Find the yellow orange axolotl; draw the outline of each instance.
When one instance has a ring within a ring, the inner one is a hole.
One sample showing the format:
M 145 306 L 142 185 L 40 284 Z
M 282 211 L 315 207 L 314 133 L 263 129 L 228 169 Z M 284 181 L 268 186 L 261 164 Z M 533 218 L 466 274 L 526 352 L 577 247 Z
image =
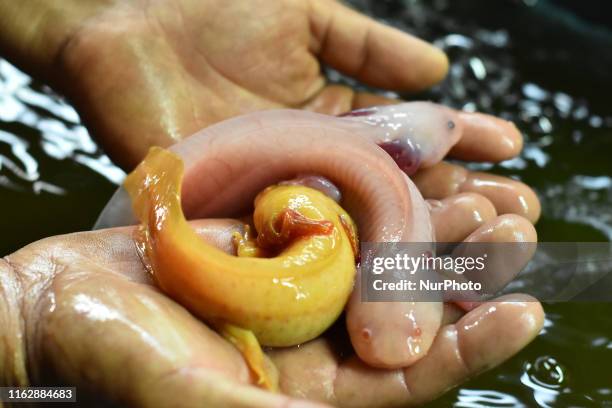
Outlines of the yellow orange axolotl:
M 258 236 L 252 238 L 249 233 L 234 236 L 238 256 L 231 255 L 207 243 L 198 236 L 186 220 L 181 207 L 181 189 L 184 167 L 182 159 L 170 151 L 154 147 L 143 161 L 126 179 L 125 186 L 131 197 L 134 211 L 141 223 L 137 236 L 155 280 L 163 291 L 214 327 L 241 351 L 261 386 L 271 390 L 277 387 L 276 373 L 265 357 L 260 346 L 292 346 L 315 338 L 330 326 L 341 313 L 353 287 L 357 242 L 356 227 L 348 214 L 334 201 L 321 192 L 307 187 L 292 185 L 278 185 L 269 187 L 260 193 L 255 200 L 253 223 Z

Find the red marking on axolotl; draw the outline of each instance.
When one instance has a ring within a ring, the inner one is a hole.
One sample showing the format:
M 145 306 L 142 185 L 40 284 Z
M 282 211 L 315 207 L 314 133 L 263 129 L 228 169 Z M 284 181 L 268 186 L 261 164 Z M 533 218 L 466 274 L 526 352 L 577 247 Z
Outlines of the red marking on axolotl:
M 421 155 L 419 150 L 408 141 L 398 139 L 393 141 L 383 142 L 378 145 L 389 154 L 400 168 L 403 171 L 408 175 L 414 174 L 419 168 L 421 161 Z

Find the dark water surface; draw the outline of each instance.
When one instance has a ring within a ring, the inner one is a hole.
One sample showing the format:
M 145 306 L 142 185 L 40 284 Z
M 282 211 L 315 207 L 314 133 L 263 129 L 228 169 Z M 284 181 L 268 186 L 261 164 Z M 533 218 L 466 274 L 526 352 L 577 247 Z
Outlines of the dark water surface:
M 4 60 L 0 59 L 0 214 L 0 255 L 5 255 L 33 241 L 51 235 L 90 229 L 98 214 L 122 178 L 124 173 L 112 164 L 91 139 L 86 130 L 79 122 L 79 118 L 74 109 L 55 95 L 46 87 L 35 82 Z
M 519 158 L 494 166 L 487 164 L 473 166 L 522 179 L 536 189 L 543 203 L 543 216 L 537 227 L 541 241 L 612 241 L 612 89 L 612 14 L 605 1 L 469 0 L 460 1 L 376 0 L 353 0 L 354 6 L 387 22 L 436 43 L 448 52 L 452 61 L 450 76 L 442 85 L 420 97 L 436 100 L 456 107 L 493 113 L 515 121 L 526 136 L 525 150 Z M 5 61 L 0 60 L 0 213 L 0 256 L 42 237 L 89 228 L 123 175 L 90 139 L 73 109 L 43 86 L 32 81 Z M 546 305 L 547 317 L 545 329 L 529 347 L 504 365 L 476 378 L 430 405 L 465 407 L 509 407 L 532 406 L 553 407 L 612 406 L 612 303 L 569 303 Z M 346 81 L 335 72 L 328 73 L 333 80 Z

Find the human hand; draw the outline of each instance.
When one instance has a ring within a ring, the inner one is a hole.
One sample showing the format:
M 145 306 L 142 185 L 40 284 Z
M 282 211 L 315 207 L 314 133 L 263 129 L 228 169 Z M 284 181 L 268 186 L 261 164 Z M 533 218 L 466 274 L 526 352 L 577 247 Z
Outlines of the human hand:
M 282 395 L 268 393 L 250 385 L 251 379 L 248 368 L 236 349 L 177 304 L 160 293 L 143 267 L 133 243 L 133 228 L 127 227 L 53 237 L 30 245 L 0 261 L 0 319 L 5 329 L 0 335 L 1 385 L 65 383 L 76 386 L 81 397 L 88 390 L 128 405 L 142 407 L 174 406 L 241 407 L 289 407 L 324 406 L 317 403 L 308 404 L 296 398 L 321 401 L 339 406 L 390 406 L 425 402 L 479 372 L 497 365 L 523 347 L 538 333 L 543 317 L 539 303 L 524 297 L 507 298 L 481 305 L 465 315 L 450 305 L 445 308 L 444 325 L 426 357 L 407 369 L 388 371 L 368 367 L 352 354 L 350 347 L 343 343 L 343 329 L 336 329 L 323 337 L 298 347 L 271 351 L 271 357 L 280 370 Z M 192 223 L 198 233 L 220 247 L 230 251 L 232 233 L 243 224 L 230 220 L 205 220 Z
M 51 238 L 27 247 L 8 257 L 3 275 L 3 320 L 13 329 L 5 332 L 11 353 L 4 353 L 6 371 L 4 382 L 24 384 L 27 380 L 24 362 L 27 354 L 32 379 L 43 384 L 50 372 L 70 383 L 92 388 L 112 398 L 139 406 L 171 403 L 165 399 L 180 394 L 186 405 L 204 401 L 211 406 L 274 406 L 288 403 L 286 398 L 248 387 L 250 376 L 245 364 L 237 352 L 179 306 L 158 292 L 143 269 L 131 239 L 131 227 Z M 476 307 L 458 322 L 459 326 L 452 323 L 462 313 L 447 304 L 443 325 L 431 343 L 424 346 L 419 361 L 406 368 L 383 370 L 372 368 L 353 356 L 349 346 L 342 351 L 332 346 L 344 335 L 335 333 L 299 347 L 270 352 L 280 370 L 282 390 L 288 394 L 345 406 L 367 403 L 382 406 L 405 402 L 418 403 L 428 400 L 478 371 L 500 362 L 525 345 L 538 331 L 543 320 L 540 305 L 531 299 L 518 297 Z M 189 175 L 199 188 L 191 188 L 186 183 L 187 205 L 193 211 L 216 211 L 209 206 L 194 205 L 199 200 L 228 211 L 228 202 L 240 207 L 240 200 L 212 196 L 199 174 L 215 174 L 217 182 L 233 171 L 243 174 L 237 167 L 254 168 L 251 160 L 263 160 L 260 153 L 275 156 L 268 148 L 285 149 L 283 138 L 296 142 L 320 135 L 318 141 L 351 148 L 355 155 L 362 144 L 373 180 L 381 176 L 397 178 L 398 169 L 375 144 L 379 128 L 365 124 L 354 117 L 341 119 L 286 111 L 252 115 L 209 128 L 186 143 L 175 147 L 184 153 Z M 461 239 L 504 241 L 518 237 L 524 241 L 533 240 L 533 230 L 528 221 L 515 215 L 496 216 L 496 208 L 483 196 L 471 193 L 451 197 L 439 208 L 447 209 L 432 217 L 437 236 L 443 236 L 460 231 L 467 235 Z M 419 139 L 426 155 L 423 160 L 430 165 L 455 143 L 463 141 L 463 123 L 456 113 L 429 104 L 418 125 L 415 137 L 426 136 L 450 119 L 457 122 L 449 133 L 437 135 L 441 140 Z M 222 248 L 232 251 L 231 232 L 237 227 L 234 221 L 200 221 L 200 233 Z M 323 152 L 334 154 L 326 146 L 314 144 L 312 150 L 297 150 L 305 155 L 287 164 L 277 156 L 279 174 L 264 173 L 272 177 L 282 177 L 283 165 L 310 162 Z M 350 173 L 333 177 L 346 194 L 361 184 L 353 184 Z M 227 161 L 222 150 L 210 150 L 205 145 L 216 136 L 216 149 L 227 143 L 227 153 L 240 156 L 241 161 Z M 483 349 L 484 338 L 494 334 L 509 335 L 493 349 Z M 239 194 L 245 202 L 245 189 L 259 190 L 260 186 L 244 182 Z M 482 216 L 475 218 L 458 216 L 457 211 L 478 212 Z M 423 105 L 408 104 L 396 107 L 406 113 Z M 448 361 L 458 353 L 464 356 L 468 369 L 461 366 L 461 360 Z M 212 167 L 201 172 L 190 171 L 199 163 Z M 357 160 L 359 168 L 363 162 L 347 155 L 347 169 L 353 168 L 350 162 Z M 271 146 L 256 147 L 269 138 L 275 143 Z M 217 155 L 217 160 L 207 160 L 203 153 Z M 408 393 L 402 383 L 420 391 Z M 234 149 L 239 146 L 252 152 L 244 154 Z M 428 224 L 425 215 L 413 222 Z M 421 199 L 411 190 L 413 204 Z M 213 171 L 220 162 L 226 165 Z M 333 165 L 328 160 L 321 166 Z
M 167 146 L 213 123 L 251 111 L 284 107 L 312 109 L 330 114 L 341 113 L 379 100 L 373 96 L 354 92 L 348 87 L 326 85 L 319 62 L 327 64 L 370 85 L 406 91 L 423 89 L 442 79 L 447 69 L 447 59 L 441 51 L 409 35 L 378 23 L 333 0 L 244 0 L 228 2 L 221 0 L 162 0 L 151 2 L 127 0 L 62 0 L 51 3 L 29 0 L 16 5 L 8 3 L 0 5 L 0 51 L 19 66 L 49 82 L 70 97 L 88 128 L 114 160 L 129 169 L 142 159 L 151 145 Z
M 493 204 L 501 193 L 507 202 L 526 203 L 524 216 L 537 217 L 538 203 L 533 193 L 523 184 L 502 180 L 492 188 L 487 182 L 482 196 L 477 188 L 470 192 L 451 195 L 441 202 L 432 203 L 431 213 L 412 184 L 377 144 L 387 148 L 403 169 L 412 159 L 424 166 L 434 166 L 457 143 L 477 136 L 491 139 L 509 137 L 490 125 L 498 119 L 476 115 L 481 131 L 457 113 L 433 104 L 409 103 L 359 112 L 348 118 L 336 118 L 296 111 L 273 111 L 247 115 L 212 126 L 171 148 L 184 159 L 186 170 L 182 193 L 182 203 L 186 216 L 193 218 L 243 215 L 254 195 L 266 186 L 305 173 L 324 175 L 339 187 L 343 195 L 342 203 L 356 220 L 363 240 L 371 242 L 394 241 L 432 242 L 430 217 L 438 237 L 455 242 L 532 242 L 536 240 L 535 231 L 529 221 L 508 211 L 499 216 Z M 359 357 L 370 365 L 387 368 L 406 367 L 426 355 L 437 333 L 442 308 L 440 303 L 360 303 L 358 288 L 348 306 L 347 323 L 353 345 Z M 120 190 L 106 208 L 100 220 L 100 226 L 130 225 L 130 203 Z M 407 347 L 407 341 L 418 343 L 418 347 Z M 371 334 L 365 338 L 361 334 L 364 328 Z M 425 182 L 421 188 L 431 187 Z M 407 322 L 405 316 L 413 316 Z
M 375 22 L 332 0 L 235 1 L 230 3 L 217 0 L 140 2 L 136 1 L 62 0 L 50 3 L 38 0 L 0 3 L 0 52 L 28 71 L 53 84 L 72 98 L 86 123 L 114 160 L 129 168 L 138 162 L 151 145 L 167 146 L 214 122 L 249 111 L 279 107 L 300 107 L 330 114 L 339 114 L 354 108 L 393 102 L 375 95 L 356 93 L 346 87 L 325 84 L 319 65 L 319 60 L 372 85 L 402 90 L 415 90 L 427 87 L 441 79 L 447 70 L 447 59 L 440 51 L 413 37 Z M 468 173 L 456 167 L 442 164 L 426 175 L 439 183 L 420 182 L 425 176 L 415 177 L 418 188 L 425 184 L 433 187 L 421 191 L 426 198 L 443 199 L 454 193 L 479 190 L 487 191 L 500 213 L 518 213 L 535 222 L 539 215 L 537 199 L 511 180 Z M 481 115 L 460 114 L 464 127 L 463 135 L 450 154 L 459 160 L 498 161 L 514 157 L 522 147 L 522 138 L 510 123 Z
M 153 115 L 152 116 L 159 120 L 155 127 L 157 129 L 163 128 L 162 130 L 167 133 L 162 134 L 164 138 L 169 135 L 173 136 L 171 132 L 173 129 L 168 128 L 168 123 L 173 123 L 178 124 L 183 123 L 187 123 L 181 118 L 173 111 L 163 110 L 167 108 L 162 108 L 163 112 L 159 110 L 160 104 L 160 99 L 157 99 L 156 105 L 154 104 L 150 104 L 156 106 L 158 110 L 152 111 Z M 116 125 L 118 130 L 120 126 L 121 127 L 125 126 L 126 122 L 129 126 L 133 126 L 133 130 L 138 131 L 139 133 L 156 135 L 153 133 L 149 132 L 150 128 L 140 126 L 140 124 L 135 124 L 126 119 L 132 119 L 136 118 L 138 121 L 141 116 L 142 112 L 135 112 L 133 109 L 127 112 L 131 113 L 126 116 L 121 116 L 126 112 L 114 112 L 115 117 L 109 120 L 109 129 Z M 317 103 L 309 105 L 312 107 L 323 110 L 328 111 L 340 112 L 341 111 L 346 110 L 346 108 L 340 109 L 334 109 L 332 110 L 327 108 L 328 105 L 324 102 L 327 100 L 334 102 L 334 98 L 330 98 L 329 94 L 330 95 L 343 96 L 345 91 L 337 88 L 333 88 L 326 90 L 329 92 L 317 94 L 322 96 L 318 99 L 314 99 Z M 113 99 L 112 94 L 110 97 L 107 95 L 101 94 L 99 95 L 103 97 L 99 100 L 110 102 L 108 99 L 114 102 L 110 105 L 114 105 L 115 101 L 120 107 L 123 102 L 123 99 L 130 99 L 128 98 L 121 98 Z M 144 98 L 139 101 L 140 105 L 134 103 L 132 106 L 138 105 L 138 109 L 144 109 L 145 112 L 152 112 L 147 110 L 148 108 L 147 106 L 148 98 Z M 98 105 L 102 111 L 103 107 L 107 113 L 109 105 L 104 106 L 100 103 L 93 100 L 95 97 L 89 97 L 92 99 L 87 102 L 93 106 Z M 106 82 L 106 75 L 98 75 L 92 80 L 90 76 L 90 81 Z M 110 42 L 116 46 L 120 47 L 124 44 L 120 44 L 122 39 L 125 43 L 125 37 L 118 36 L 121 40 L 117 39 L 113 42 Z M 153 81 L 150 85 L 161 85 L 165 84 L 164 80 L 159 77 L 155 77 L 157 82 Z M 170 97 L 164 100 L 175 102 L 183 100 L 181 98 L 182 93 L 177 97 Z M 96 60 L 92 55 L 91 59 L 84 59 L 75 58 L 74 63 Z M 73 86 L 77 84 L 82 80 L 78 78 L 78 75 L 68 78 L 74 78 Z M 104 64 L 104 59 L 100 59 L 100 64 L 91 64 L 90 67 L 97 67 L 97 65 L 111 65 L 109 64 Z M 77 48 L 78 41 L 71 41 L 68 46 L 73 46 L 73 45 Z M 109 87 L 117 86 L 118 82 L 109 81 L 110 83 Z M 146 63 L 142 65 L 152 67 L 155 61 L 150 64 Z M 104 126 L 99 126 L 94 124 L 92 128 L 104 128 Z M 272 107 L 280 105 L 273 103 L 268 106 L 263 107 Z M 85 115 L 86 120 L 90 123 L 94 123 L 86 118 L 90 115 L 86 114 Z M 350 101 L 352 97 L 343 99 L 346 103 L 347 100 Z M 94 117 L 98 116 L 94 111 L 91 116 Z M 172 119 L 172 120 L 165 122 L 161 119 Z M 174 114 L 175 116 L 165 114 L 169 112 Z M 85 44 L 82 48 L 89 49 Z M 84 70 L 79 72 L 83 73 L 82 74 L 88 71 Z M 248 108 L 239 112 L 252 109 L 252 108 Z M 130 133 L 126 132 L 121 135 L 127 135 Z M 427 186 L 428 183 L 423 183 L 423 186 Z M 142 106 L 142 101 L 145 101 L 144 106 Z M 145 59 L 145 62 L 152 62 L 146 59 Z M 151 92 L 147 92 L 147 96 L 151 94 Z M 119 143 L 121 141 L 116 141 L 112 143 Z M 259 109 L 259 107 L 254 107 L 253 109 Z M 72 82 L 73 80 L 69 79 L 68 82 Z M 142 70 L 138 73 L 142 75 Z M 123 81 L 123 83 L 129 82 L 131 81 Z M 103 120 L 104 121 L 108 120 L 105 117 Z M 99 72 L 103 74 L 104 70 Z M 167 87 L 170 89 L 175 87 Z M 133 79 L 129 76 L 128 74 L 128 78 Z M 162 91 L 165 88 L 162 86 Z M 86 96 L 86 93 L 81 94 Z M 342 91 L 339 93 L 335 91 Z M 176 103 L 181 104 L 180 101 Z M 100 118 L 103 116 L 99 114 Z M 132 140 L 131 137 L 127 139 Z M 110 45 L 109 48 L 113 48 Z M 134 79 L 138 79 L 135 76 Z M 156 88 L 154 86 L 150 88 Z M 237 103 L 236 106 L 240 106 Z M 177 109 L 177 111 L 183 109 Z M 118 117 L 121 120 L 117 120 Z M 461 140 L 467 140 L 466 138 Z M 163 142 L 158 144 L 164 144 Z M 128 148 L 132 148 L 129 145 Z M 65 54 L 67 57 L 68 53 Z M 148 36 L 143 36 L 144 38 Z M 187 134 L 191 133 L 191 131 L 188 133 Z M 451 192 L 455 193 L 456 191 Z M 149 140 L 147 143 L 151 141 Z M 118 123 L 123 122 L 125 123 Z

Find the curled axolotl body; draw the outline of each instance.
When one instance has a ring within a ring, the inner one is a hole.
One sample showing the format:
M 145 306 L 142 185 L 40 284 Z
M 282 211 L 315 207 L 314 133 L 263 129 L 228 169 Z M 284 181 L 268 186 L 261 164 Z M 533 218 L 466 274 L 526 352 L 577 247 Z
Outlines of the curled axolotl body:
M 180 194 L 183 172 L 183 162 L 176 154 L 160 148 L 152 148 L 145 160 L 126 179 L 125 186 L 132 198 L 134 211 L 142 223 L 137 238 L 159 288 L 215 327 L 241 350 L 261 385 L 271 389 L 275 388 L 274 374 L 267 365 L 259 346 L 291 346 L 308 341 L 318 336 L 334 322 L 342 311 L 353 287 L 357 243 L 356 228 L 348 214 L 333 200 L 317 190 L 302 186 L 289 185 L 268 187 L 256 197 L 253 221 L 257 236 L 236 233 L 237 256 L 231 255 L 202 240 L 188 224 L 182 212 Z
M 248 211 L 254 197 L 268 186 L 306 174 L 325 177 L 332 185 L 310 177 L 305 183 L 325 191 L 339 201 L 356 222 L 362 242 L 430 242 L 435 238 L 427 205 L 414 184 L 406 175 L 439 162 L 457 142 L 466 129 L 471 135 L 510 125 L 505 122 L 475 114 L 461 113 L 429 103 L 415 102 L 358 111 L 346 117 L 340 118 L 301 111 L 284 110 L 255 113 L 225 121 L 205 129 L 171 147 L 185 162 L 185 175 L 182 192 L 182 206 L 188 219 L 241 216 Z M 363 361 L 376 367 L 395 368 L 410 365 L 427 353 L 442 321 L 442 304 L 434 302 L 362 302 L 359 290 L 354 290 L 346 308 L 347 326 L 353 347 Z M 126 191 L 119 190 L 100 217 L 98 227 L 134 224 Z M 509 151 L 521 147 L 511 143 Z M 359 289 L 360 281 L 358 273 L 356 284 Z

